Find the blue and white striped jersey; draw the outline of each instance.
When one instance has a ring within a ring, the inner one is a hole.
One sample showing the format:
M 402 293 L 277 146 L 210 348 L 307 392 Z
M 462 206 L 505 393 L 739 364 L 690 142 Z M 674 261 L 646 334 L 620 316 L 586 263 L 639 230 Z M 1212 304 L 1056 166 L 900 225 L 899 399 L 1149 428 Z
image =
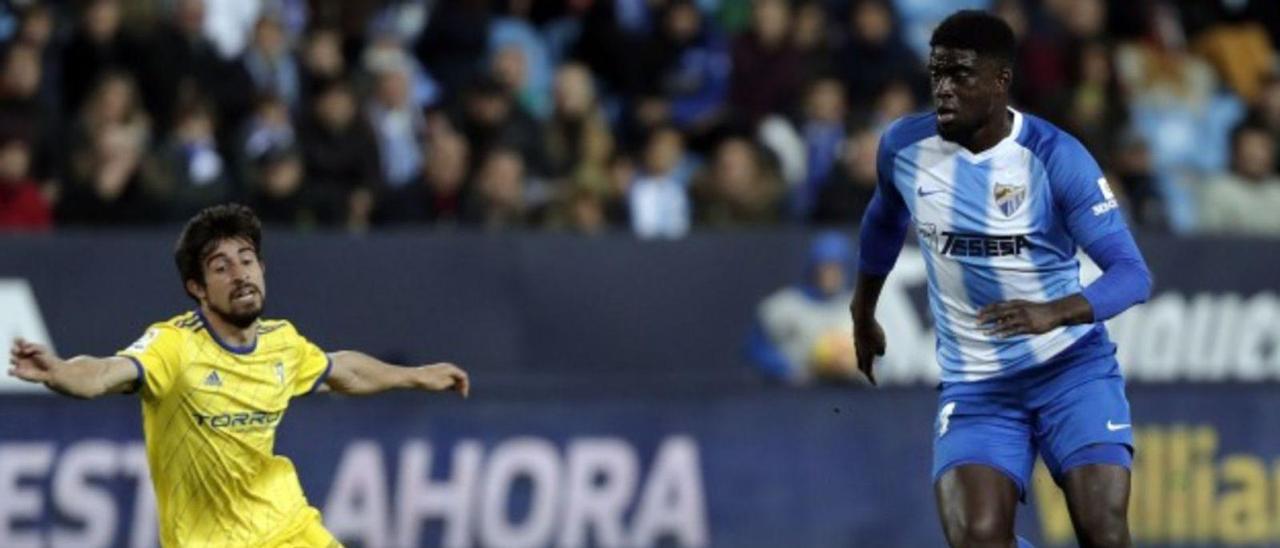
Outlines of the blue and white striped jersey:
M 1116 201 L 1097 163 L 1076 139 L 1042 119 L 1012 110 L 1012 133 L 994 147 L 977 154 L 938 136 L 934 113 L 907 116 L 894 123 L 882 136 L 878 158 L 879 190 L 884 207 L 895 209 L 894 216 L 910 214 L 927 267 L 929 301 L 937 332 L 937 354 L 944 382 L 974 381 L 1002 377 L 1047 361 L 1097 329 L 1105 342 L 1105 329 L 1101 323 L 1061 327 L 1040 335 L 991 338 L 976 321 L 977 312 L 986 305 L 1012 299 L 1045 302 L 1081 292 L 1077 249 L 1127 227 Z

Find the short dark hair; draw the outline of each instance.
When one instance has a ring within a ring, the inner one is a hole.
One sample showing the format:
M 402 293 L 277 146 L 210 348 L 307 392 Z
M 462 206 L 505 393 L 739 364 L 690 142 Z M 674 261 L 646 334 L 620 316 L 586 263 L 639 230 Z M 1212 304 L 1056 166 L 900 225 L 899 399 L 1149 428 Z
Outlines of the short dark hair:
M 981 57 L 988 57 L 999 61 L 1007 66 L 1012 65 L 1015 54 L 1016 40 L 1011 27 L 1002 19 L 988 12 L 977 10 L 961 10 L 949 16 L 934 30 L 930 42 L 930 47 L 945 47 L 954 49 L 973 50 Z
M 1231 152 L 1234 154 L 1244 136 L 1251 133 L 1261 133 L 1270 136 L 1270 131 L 1263 121 L 1255 117 L 1248 117 L 1243 120 L 1233 127 L 1230 133 L 1230 138 Z
M 261 222 L 251 208 L 238 204 L 232 203 L 207 207 L 195 215 L 185 226 L 176 244 L 174 256 L 184 289 L 188 280 L 194 280 L 203 285 L 203 260 L 220 241 L 228 239 L 242 239 L 252 243 L 255 253 L 261 257 L 261 243 L 262 233 Z M 189 296 L 196 298 L 188 292 Z

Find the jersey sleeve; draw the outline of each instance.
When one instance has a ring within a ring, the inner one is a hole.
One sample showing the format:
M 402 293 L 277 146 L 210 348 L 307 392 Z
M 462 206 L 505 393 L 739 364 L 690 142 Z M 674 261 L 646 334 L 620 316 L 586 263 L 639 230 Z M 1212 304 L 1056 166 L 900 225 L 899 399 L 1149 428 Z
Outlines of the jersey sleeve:
M 894 156 L 897 152 L 891 139 L 893 127 L 885 131 L 878 146 L 876 166 L 877 170 L 877 184 L 873 197 L 864 214 L 859 230 L 859 270 L 864 273 L 880 276 L 887 275 L 894 265 L 904 243 L 910 219 L 910 213 L 902 196 L 893 182 Z
M 1108 320 L 1134 305 L 1146 301 L 1150 296 L 1152 284 L 1151 274 L 1129 231 L 1119 231 L 1103 237 L 1085 248 L 1086 253 L 1103 271 L 1103 275 L 1084 288 L 1083 297 L 1090 302 L 1095 322 Z
M 327 379 L 332 367 L 332 360 L 323 350 L 290 327 L 290 331 L 296 351 L 297 360 L 295 366 L 296 368 L 291 389 L 294 396 L 304 395 L 313 392 Z
M 1097 163 L 1080 142 L 1066 134 L 1057 139 L 1055 148 L 1046 168 L 1058 214 L 1062 216 L 1066 228 L 1079 247 L 1086 248 L 1101 238 L 1127 228 L 1116 198 Z
M 179 373 L 181 362 L 181 352 L 184 336 L 181 330 L 167 323 L 158 323 L 150 326 L 142 336 L 128 347 L 120 351 L 115 355 L 130 359 L 138 370 L 138 380 L 134 390 L 141 390 L 145 397 L 161 397 L 168 393 Z

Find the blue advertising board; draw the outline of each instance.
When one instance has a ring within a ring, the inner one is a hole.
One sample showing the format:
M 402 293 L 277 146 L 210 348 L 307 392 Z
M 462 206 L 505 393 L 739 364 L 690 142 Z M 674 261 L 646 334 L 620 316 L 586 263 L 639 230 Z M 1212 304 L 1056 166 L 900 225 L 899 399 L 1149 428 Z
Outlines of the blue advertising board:
M 267 316 L 293 320 L 303 334 L 326 349 L 357 348 L 398 363 L 449 360 L 463 364 L 492 384 L 663 386 L 672 382 L 749 385 L 758 380 L 743 358 L 743 344 L 761 301 L 776 289 L 799 282 L 810 235 L 802 231 L 701 233 L 676 242 L 647 242 L 616 235 L 597 238 L 547 234 L 396 233 L 361 236 L 266 234 Z M 1108 323 L 1129 378 L 1143 381 L 1280 379 L 1280 241 L 1187 239 L 1147 234 L 1139 240 L 1157 282 L 1153 299 Z M 0 333 L 50 342 L 63 354 L 114 352 L 139 337 L 147 325 L 191 309 L 173 264 L 174 233 L 65 234 L 37 237 L 0 237 Z M 919 252 L 908 245 L 886 287 L 880 314 L 890 345 L 880 377 L 886 384 L 931 386 L 937 381 L 932 324 L 924 305 L 925 273 Z
M 478 394 L 468 401 L 403 393 L 363 399 L 322 395 L 296 400 L 280 426 L 277 451 L 294 460 L 310 501 L 324 512 L 327 526 L 350 546 L 536 546 L 913 547 L 942 545 L 928 477 L 935 393 L 926 389 L 674 390 L 667 393 Z M 1268 385 L 1146 386 L 1131 388 L 1138 445 L 1131 519 L 1135 538 L 1142 546 L 1215 546 L 1276 545 L 1280 537 L 1280 437 L 1274 434 L 1280 403 Z M 0 545 L 8 547 L 63 545 L 144 547 L 155 545 L 154 499 L 150 496 L 136 400 L 126 395 L 92 402 L 12 394 L 0 402 Z M 1041 546 L 1074 546 L 1066 510 L 1042 470 L 1020 515 L 1019 532 Z

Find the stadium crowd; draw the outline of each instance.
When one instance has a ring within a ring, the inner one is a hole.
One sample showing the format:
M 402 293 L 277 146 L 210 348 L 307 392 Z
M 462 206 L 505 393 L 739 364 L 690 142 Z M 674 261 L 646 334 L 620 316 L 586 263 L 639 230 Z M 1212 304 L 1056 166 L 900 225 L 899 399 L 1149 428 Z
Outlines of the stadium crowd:
M 267 222 L 298 227 L 358 230 L 386 226 L 471 226 L 489 229 L 626 230 L 643 237 L 679 238 L 695 227 L 855 224 L 875 189 L 877 136 L 893 118 L 930 106 L 924 61 L 932 26 L 957 8 L 989 8 L 1011 23 L 1020 40 L 1014 95 L 1020 108 L 1044 117 L 1074 133 L 1100 161 L 1137 227 L 1155 231 L 1280 235 L 1280 70 L 1273 44 L 1280 43 L 1280 4 L 1272 0 L 516 0 L 97 0 L 50 2 L 12 0 L 0 12 L 0 230 L 176 223 L 206 205 L 233 199 L 252 205 Z

